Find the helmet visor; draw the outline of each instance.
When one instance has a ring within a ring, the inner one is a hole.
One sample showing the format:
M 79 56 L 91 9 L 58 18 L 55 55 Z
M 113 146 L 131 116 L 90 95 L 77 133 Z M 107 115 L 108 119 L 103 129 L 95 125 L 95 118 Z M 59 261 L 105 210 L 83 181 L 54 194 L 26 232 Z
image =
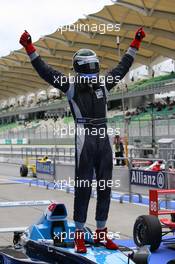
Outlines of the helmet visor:
M 87 73 L 85 74 L 98 73 L 99 71 L 99 62 L 98 60 L 90 61 L 77 61 L 79 60 L 75 61 L 73 65 L 75 72 L 80 73 Z

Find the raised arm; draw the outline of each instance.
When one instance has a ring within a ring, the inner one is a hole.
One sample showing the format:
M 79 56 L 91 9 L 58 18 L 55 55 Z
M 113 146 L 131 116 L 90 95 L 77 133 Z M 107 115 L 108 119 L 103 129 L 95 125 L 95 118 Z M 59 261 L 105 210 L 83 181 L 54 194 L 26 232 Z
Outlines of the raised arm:
M 136 53 L 140 46 L 142 40 L 145 36 L 145 33 L 142 28 L 141 28 L 137 30 L 134 40 L 131 42 L 130 46 L 125 54 L 122 58 L 118 65 L 110 71 L 107 73 L 105 81 L 106 87 L 108 91 L 112 89 L 127 73 L 133 62 L 136 55 Z
M 61 90 L 62 92 L 66 93 L 69 88 L 69 84 L 67 76 L 58 71 L 53 69 L 53 68 L 43 61 L 36 51 L 36 50 L 32 42 L 32 40 L 30 35 L 26 30 L 21 36 L 19 43 L 20 41 L 20 43 L 25 49 L 31 60 L 31 62 L 34 68 L 37 72 L 41 78 L 42 78 L 47 82 L 53 86 Z

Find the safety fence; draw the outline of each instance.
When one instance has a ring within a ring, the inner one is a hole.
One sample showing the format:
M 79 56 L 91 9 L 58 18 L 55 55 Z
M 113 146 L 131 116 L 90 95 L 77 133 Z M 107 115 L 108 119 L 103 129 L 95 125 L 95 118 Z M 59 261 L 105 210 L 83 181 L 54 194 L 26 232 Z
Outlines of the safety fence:
M 162 148 L 162 147 L 153 148 L 143 147 L 134 147 L 129 149 L 129 157 L 132 158 L 140 158 L 138 157 L 145 158 L 155 158 L 168 160 L 170 159 L 174 159 L 175 157 L 175 148 L 169 147 L 170 148 L 166 147 Z
M 51 146 L 53 145 L 49 146 L 25 146 L 27 147 L 21 146 L 13 146 L 5 147 L 1 146 L 0 151 L 0 162 L 3 161 L 7 160 L 10 162 L 14 157 L 18 158 L 23 159 L 27 157 L 29 158 L 31 157 L 36 158 L 44 156 L 48 156 L 52 157 L 56 156 L 58 161 L 67 162 L 74 162 L 75 152 L 75 147 L 68 146 L 66 147 Z M 136 147 L 138 146 L 129 148 L 129 158 L 147 158 L 151 159 L 155 158 L 160 159 L 164 159 L 166 160 L 175 158 L 175 148 L 170 147 L 160 148 Z
M 175 160 L 173 159 L 166 160 L 160 159 L 136 158 L 136 159 L 132 158 L 128 160 L 129 168 L 129 172 L 128 170 L 129 175 L 128 180 L 129 178 L 129 186 L 128 193 L 123 194 L 120 199 L 121 202 L 123 202 L 125 196 L 129 196 L 129 202 L 135 202 L 137 201 L 142 203 L 146 196 L 148 196 L 150 189 L 160 189 L 158 190 L 167 189 L 175 189 Z M 163 205 L 166 209 L 168 206 L 168 201 L 175 201 L 175 195 L 171 196 L 165 195 L 164 199 L 160 200 L 160 205 Z M 149 203 L 149 200 L 146 202 Z M 175 204 L 172 205 L 175 206 Z
M 27 161 L 33 160 L 36 162 L 37 159 L 42 157 L 44 156 L 48 156 L 51 158 L 56 157 L 58 161 L 65 162 L 74 162 L 75 150 L 75 148 L 71 147 L 65 147 L 67 148 L 61 147 L 12 147 L 12 146 L 9 148 L 5 148 L 1 147 L 0 150 L 0 163 L 4 162 L 9 163 L 16 164 L 20 164 L 26 160 L 27 159 L 29 160 Z

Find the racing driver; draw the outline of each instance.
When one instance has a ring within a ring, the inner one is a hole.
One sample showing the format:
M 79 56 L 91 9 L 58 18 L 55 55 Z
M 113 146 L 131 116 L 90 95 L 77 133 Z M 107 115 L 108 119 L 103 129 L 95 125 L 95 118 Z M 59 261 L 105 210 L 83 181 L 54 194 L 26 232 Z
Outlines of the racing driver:
M 132 64 L 137 51 L 145 34 L 142 28 L 137 30 L 134 39 L 118 65 L 107 73 L 102 79 L 100 76 L 100 66 L 99 59 L 94 51 L 87 48 L 78 50 L 73 56 L 72 64 L 74 72 L 74 76 L 68 77 L 59 71 L 54 69 L 44 62 L 37 52 L 32 42 L 30 34 L 26 31 L 21 35 L 20 42 L 25 49 L 30 58 L 32 64 L 38 75 L 51 85 L 62 91 L 67 97 L 75 123 L 76 132 L 75 139 L 75 185 L 74 208 L 74 219 L 76 228 L 75 237 L 75 251 L 79 253 L 86 253 L 87 249 L 85 243 L 85 237 L 84 226 L 86 221 L 88 206 L 90 198 L 92 186 L 92 181 L 96 176 L 97 188 L 96 220 L 97 228 L 94 237 L 94 242 L 98 244 L 102 244 L 108 249 L 115 250 L 119 248 L 107 235 L 106 221 L 107 221 L 110 203 L 111 186 L 107 183 L 112 180 L 112 170 L 113 166 L 112 157 L 112 150 L 107 130 L 106 110 L 107 96 L 109 91 L 125 76 Z M 100 184 L 97 184 L 102 180 L 106 182 L 105 188 L 100 188 Z M 84 133 L 78 133 L 80 130 L 84 129 Z M 105 133 L 101 136 L 102 128 Z

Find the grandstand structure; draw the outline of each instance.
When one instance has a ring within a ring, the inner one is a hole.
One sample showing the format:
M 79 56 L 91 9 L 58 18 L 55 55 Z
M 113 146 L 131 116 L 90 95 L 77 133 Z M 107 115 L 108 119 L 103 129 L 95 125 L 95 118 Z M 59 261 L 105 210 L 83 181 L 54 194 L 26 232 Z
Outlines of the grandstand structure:
M 148 68 L 149 79 L 138 82 L 131 82 L 128 73 L 123 83 L 113 89 L 108 99 L 109 117 L 110 125 L 119 127 L 122 135 L 124 132 L 124 121 L 122 106 L 122 100 L 127 109 L 125 113 L 129 121 L 129 130 L 130 142 L 139 136 L 148 142 L 152 136 L 153 122 L 155 127 L 155 135 L 158 137 L 166 136 L 171 137 L 175 135 L 175 108 L 173 99 L 169 101 L 165 102 L 165 106 L 158 110 L 158 106 L 154 104 L 155 94 L 172 91 L 175 90 L 175 73 L 172 72 L 164 76 L 152 77 L 152 67 L 168 58 L 175 60 L 175 8 L 174 1 L 168 0 L 151 0 L 147 1 L 139 0 L 112 0 L 113 4 L 106 6 L 97 13 L 86 15 L 85 19 L 80 19 L 73 24 L 60 27 L 52 34 L 44 36 L 34 43 L 41 57 L 51 66 L 67 74 L 73 74 L 72 69 L 72 56 L 79 49 L 85 47 L 93 49 L 97 54 L 100 60 L 101 70 L 104 74 L 109 69 L 113 67 L 119 62 L 120 58 L 126 51 L 137 28 L 143 26 L 147 34 L 137 55 L 131 70 L 137 69 L 140 65 L 146 65 Z M 63 94 L 61 94 L 51 99 L 47 98 L 39 101 L 33 99 L 31 104 L 26 107 L 25 98 L 22 104 L 18 101 L 20 96 L 27 96 L 32 93 L 36 94 L 42 90 L 46 90 L 48 95 L 51 88 L 48 84 L 41 79 L 34 70 L 24 49 L 12 51 L 8 56 L 0 57 L 0 138 L 6 138 L 15 137 L 48 138 L 53 137 L 53 130 L 57 124 L 58 126 L 66 124 L 69 119 L 68 105 Z M 3 104 L 1 103 L 15 97 L 16 100 L 14 104 Z M 27 121 L 20 125 L 15 122 L 23 120 L 30 121 L 28 126 Z M 109 24 L 114 27 L 112 31 L 108 27 Z M 56 115 L 58 119 L 50 120 Z M 43 137 L 43 127 L 46 127 Z M 145 109 L 140 109 L 141 105 Z M 43 121 L 44 117 L 48 121 Z

